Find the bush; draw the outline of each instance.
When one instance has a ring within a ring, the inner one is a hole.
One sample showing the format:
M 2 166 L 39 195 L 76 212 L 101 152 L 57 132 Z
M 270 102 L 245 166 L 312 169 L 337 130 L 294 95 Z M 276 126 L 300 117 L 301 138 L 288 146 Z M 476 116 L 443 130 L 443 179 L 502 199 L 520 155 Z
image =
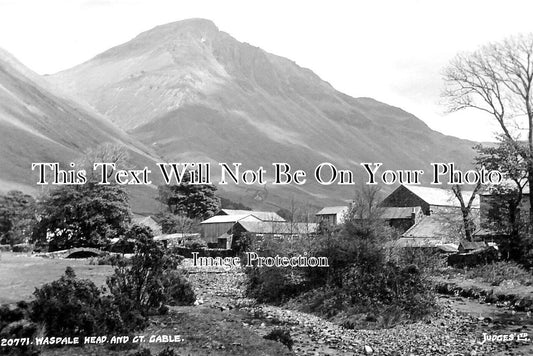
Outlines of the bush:
M 196 298 L 193 290 L 190 283 L 184 278 L 182 274 L 175 271 L 168 271 L 163 275 L 162 280 L 163 287 L 165 291 L 165 300 L 167 304 L 176 306 L 181 305 L 191 305 L 195 302 Z
M 444 254 L 432 248 L 403 248 L 399 249 L 395 248 L 390 253 L 394 256 L 390 256 L 402 266 L 415 265 L 423 271 L 430 273 L 441 270 L 447 267 L 447 256 Z
M 207 244 L 202 238 L 198 237 L 190 237 L 185 239 L 184 244 L 183 244 L 185 248 L 188 248 L 194 250 L 203 249 L 207 248 Z
M 107 265 L 116 266 L 120 264 L 127 264 L 129 263 L 129 259 L 128 259 L 123 256 L 119 254 L 109 254 L 94 258 L 90 259 L 90 264 L 95 265 Z
M 119 310 L 125 325 L 130 330 L 140 330 L 147 326 L 149 314 L 155 314 L 165 311 L 164 305 L 170 301 L 188 302 L 194 297 L 191 297 L 192 289 L 185 279 L 170 275 L 170 270 L 177 275 L 178 271 L 173 271 L 177 266 L 177 260 L 165 254 L 163 248 L 153 240 L 152 234 L 149 228 L 134 225 L 130 234 L 136 236 L 137 240 L 135 248 L 136 252 L 128 265 L 122 261 L 116 266 L 114 275 L 107 278 L 107 285 L 116 305 Z M 175 286 L 169 285 L 179 280 L 179 284 Z
M 174 350 L 168 347 L 167 347 L 158 354 L 158 356 L 178 356 Z
M 281 268 L 264 268 L 255 267 L 251 268 L 246 268 L 247 278 L 246 294 L 250 297 L 257 299 L 260 302 L 265 302 L 278 303 L 303 291 L 299 284 L 296 280 L 291 280 L 289 273 Z
M 152 356 L 151 350 L 146 348 L 142 348 L 132 353 L 128 354 L 128 356 Z
M 33 248 L 33 246 L 28 244 L 15 244 L 14 246 L 13 244 L 12 251 L 14 252 L 21 253 L 25 253 L 32 252 Z
M 279 303 L 307 290 L 307 281 L 305 277 L 306 269 L 302 268 L 254 267 L 245 267 L 245 272 L 247 276 L 246 293 L 248 296 L 256 299 L 260 302 L 264 302 Z M 291 241 L 287 239 L 265 239 L 261 240 L 248 240 L 249 251 L 254 251 L 261 256 L 287 256 L 304 254 L 306 246 L 300 239 L 295 239 Z M 241 261 L 246 261 L 246 256 L 242 255 Z
M 77 279 L 72 268 L 67 267 L 65 274 L 60 279 L 44 285 L 34 291 L 35 300 L 32 304 L 30 315 L 30 319 L 36 322 L 44 324 L 48 335 L 57 336 L 81 336 L 92 335 L 106 331 L 116 331 L 122 329 L 122 322 L 119 315 L 111 301 L 101 298 L 101 292 L 92 281 L 84 279 Z
M 289 330 L 282 328 L 278 328 L 274 329 L 268 334 L 263 337 L 266 339 L 276 341 L 281 343 L 288 347 L 289 350 L 292 350 L 292 345 L 293 347 L 294 342 L 290 334 Z
M 387 310 L 395 310 L 396 317 L 383 321 L 384 325 L 394 324 L 400 318 L 418 319 L 433 311 L 437 305 L 431 282 L 426 279 L 425 271 L 416 265 L 402 265 L 390 259 L 384 247 L 390 236 L 394 236 L 394 231 L 383 225 L 382 220 L 362 219 L 347 220 L 344 226 L 333 232 L 327 231 L 322 235 L 300 239 L 266 239 L 262 241 L 253 241 L 250 249 L 264 256 L 280 256 L 303 255 L 328 258 L 329 268 L 247 268 L 247 295 L 261 302 L 280 302 L 299 295 L 312 295 L 307 306 L 312 312 L 328 318 L 337 318 L 338 314 L 371 312 L 379 314 Z
M 523 285 L 529 285 L 533 284 L 533 277 L 531 273 L 515 262 L 508 262 L 502 261 L 478 266 L 465 270 L 465 277 L 472 279 L 478 278 L 485 282 L 489 283 L 496 286 L 501 284 L 504 280 L 509 280 L 517 282 Z
M 142 348 L 142 349 L 136 351 L 136 352 L 129 354 L 129 356 L 152 356 L 152 354 L 150 350 L 146 348 Z M 174 350 L 168 347 L 167 347 L 158 354 L 158 356 L 178 356 Z

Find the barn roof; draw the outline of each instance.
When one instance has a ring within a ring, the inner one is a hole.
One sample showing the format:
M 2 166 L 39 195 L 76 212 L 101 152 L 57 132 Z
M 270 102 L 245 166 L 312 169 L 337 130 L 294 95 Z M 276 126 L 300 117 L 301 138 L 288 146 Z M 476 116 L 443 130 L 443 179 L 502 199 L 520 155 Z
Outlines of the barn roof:
M 403 185 L 403 187 L 407 189 L 411 192 L 416 195 L 430 205 L 443 206 L 447 206 L 460 207 L 460 204 L 458 200 L 455 196 L 451 189 L 448 190 L 439 188 L 431 187 L 427 187 L 412 185 Z M 471 196 L 473 192 L 471 191 L 462 191 L 463 200 L 467 203 Z M 472 207 L 479 208 L 479 197 L 477 196 L 472 203 Z
M 468 241 L 464 240 L 460 242 L 459 247 L 461 247 L 465 250 L 473 250 L 482 249 L 488 246 L 487 245 L 484 241 Z
M 331 207 L 324 207 L 323 209 L 316 213 L 316 215 L 335 215 L 341 213 L 345 213 L 348 211 L 349 207 L 347 206 L 333 206 Z
M 412 214 L 413 213 L 417 214 L 421 212 L 421 207 L 385 207 L 380 209 L 382 211 L 379 217 L 386 220 L 403 219 L 410 219 Z
M 414 225 L 405 232 L 401 237 L 412 238 L 426 238 L 449 239 L 455 239 L 461 234 L 462 228 L 462 217 L 460 213 L 443 213 L 435 214 L 428 216 L 424 216 Z
M 244 220 L 249 220 L 262 221 L 254 215 L 252 215 L 250 211 L 248 214 L 232 215 L 216 215 L 212 217 L 201 222 L 200 224 L 222 223 L 234 223 L 241 220 L 246 219 Z
M 252 233 L 261 234 L 295 234 L 316 233 L 318 228 L 318 224 L 314 223 L 299 223 L 277 222 L 249 221 L 239 221 L 238 224 L 239 225 L 248 232 Z
M 191 238 L 196 238 L 200 237 L 200 234 L 196 233 L 174 233 L 172 234 L 163 234 L 153 237 L 154 241 L 161 241 L 178 239 Z
M 221 209 L 217 215 L 249 215 L 251 214 L 263 221 L 286 221 L 280 216 L 274 212 L 261 211 L 247 210 L 222 209 Z

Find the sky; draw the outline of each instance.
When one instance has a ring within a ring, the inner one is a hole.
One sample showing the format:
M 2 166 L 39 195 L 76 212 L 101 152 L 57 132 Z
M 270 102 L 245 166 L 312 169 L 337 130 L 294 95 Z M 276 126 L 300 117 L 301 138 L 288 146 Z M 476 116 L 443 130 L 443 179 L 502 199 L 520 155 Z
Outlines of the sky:
M 31 69 L 40 74 L 54 73 L 75 66 L 112 47 L 127 41 L 144 31 L 161 24 L 189 18 L 206 18 L 212 20 L 219 28 L 239 40 L 295 61 L 299 65 L 310 69 L 339 90 L 354 97 L 371 97 L 410 112 L 426 122 L 430 127 L 445 134 L 478 141 L 492 141 L 498 128 L 490 116 L 474 111 L 446 114 L 440 95 L 443 89 L 442 71 L 457 53 L 472 51 L 489 42 L 499 41 L 511 35 L 533 31 L 533 2 L 528 0 L 486 1 L 466 0 L 425 1 L 413 0 L 368 1 L 230 0 L 37 0 L 0 0 L 0 47 L 12 54 Z

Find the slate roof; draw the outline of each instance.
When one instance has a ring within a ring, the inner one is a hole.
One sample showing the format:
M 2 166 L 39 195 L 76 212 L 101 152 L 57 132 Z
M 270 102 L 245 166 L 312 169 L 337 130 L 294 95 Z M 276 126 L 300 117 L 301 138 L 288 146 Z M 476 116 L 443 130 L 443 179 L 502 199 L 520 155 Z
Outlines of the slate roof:
M 259 234 L 297 234 L 316 233 L 318 228 L 318 224 L 314 223 L 298 223 L 278 222 L 248 221 L 239 221 L 238 225 L 242 226 L 247 232 Z
M 461 241 L 459 245 L 459 247 L 461 247 L 465 250 L 473 250 L 482 249 L 487 247 L 487 245 L 485 242 L 481 241 Z
M 177 239 L 192 238 L 199 238 L 201 234 L 195 233 L 175 233 L 171 234 L 164 234 L 153 237 L 155 241 L 161 241 Z
M 248 214 L 232 215 L 216 215 L 212 217 L 201 222 L 200 224 L 222 223 L 234 223 L 236 222 L 244 219 L 249 220 L 262 221 L 254 215 L 252 215 L 250 211 Z
M 421 210 L 421 207 L 385 207 L 379 209 L 382 210 L 380 217 L 385 220 L 404 219 L 410 219 L 413 212 L 416 214 L 419 214 Z
M 405 232 L 401 237 L 414 238 L 423 238 L 452 239 L 459 237 L 462 231 L 463 225 L 461 213 L 441 213 L 428 216 L 424 216 L 414 225 Z
M 444 189 L 432 187 L 427 187 L 411 185 L 402 185 L 407 189 L 430 205 L 460 207 L 460 204 L 458 200 L 455 196 L 451 189 Z M 473 192 L 464 190 L 462 193 L 465 204 L 467 204 Z M 476 196 L 472 204 L 472 207 L 479 208 L 479 196 Z
M 217 216 L 230 215 L 253 215 L 259 219 L 263 221 L 286 221 L 280 216 L 274 212 L 261 211 L 247 210 L 222 209 L 221 209 L 217 215 Z
M 345 213 L 348 211 L 349 207 L 347 206 L 333 206 L 331 207 L 324 207 L 323 209 L 316 213 L 316 215 L 335 215 L 341 213 Z

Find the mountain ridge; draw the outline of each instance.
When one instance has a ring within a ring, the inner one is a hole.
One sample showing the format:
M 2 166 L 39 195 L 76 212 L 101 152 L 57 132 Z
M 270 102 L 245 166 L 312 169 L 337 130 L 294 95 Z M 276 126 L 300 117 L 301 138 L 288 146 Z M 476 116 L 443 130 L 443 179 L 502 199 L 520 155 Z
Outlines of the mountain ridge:
M 258 47 L 238 41 L 208 20 L 192 19 L 161 25 L 141 33 L 131 40 L 109 49 L 77 66 L 46 77 L 51 85 L 93 108 L 104 118 L 115 124 L 168 161 L 189 162 L 240 162 L 246 167 L 270 166 L 272 162 L 286 162 L 311 174 L 316 165 L 325 161 L 331 162 L 340 168 L 357 170 L 359 162 L 382 162 L 387 169 L 428 169 L 430 161 L 456 162 L 458 166 L 470 166 L 473 157 L 472 142 L 445 135 L 432 130 L 420 119 L 405 111 L 370 98 L 355 98 L 340 92 L 309 69 L 300 66 L 292 60 L 267 52 Z M 324 186 L 310 182 L 304 186 L 269 187 L 269 198 L 255 198 L 265 187 L 223 187 L 227 193 L 248 195 L 245 203 L 270 204 L 286 203 L 289 195 L 321 205 L 346 200 L 355 187 Z

